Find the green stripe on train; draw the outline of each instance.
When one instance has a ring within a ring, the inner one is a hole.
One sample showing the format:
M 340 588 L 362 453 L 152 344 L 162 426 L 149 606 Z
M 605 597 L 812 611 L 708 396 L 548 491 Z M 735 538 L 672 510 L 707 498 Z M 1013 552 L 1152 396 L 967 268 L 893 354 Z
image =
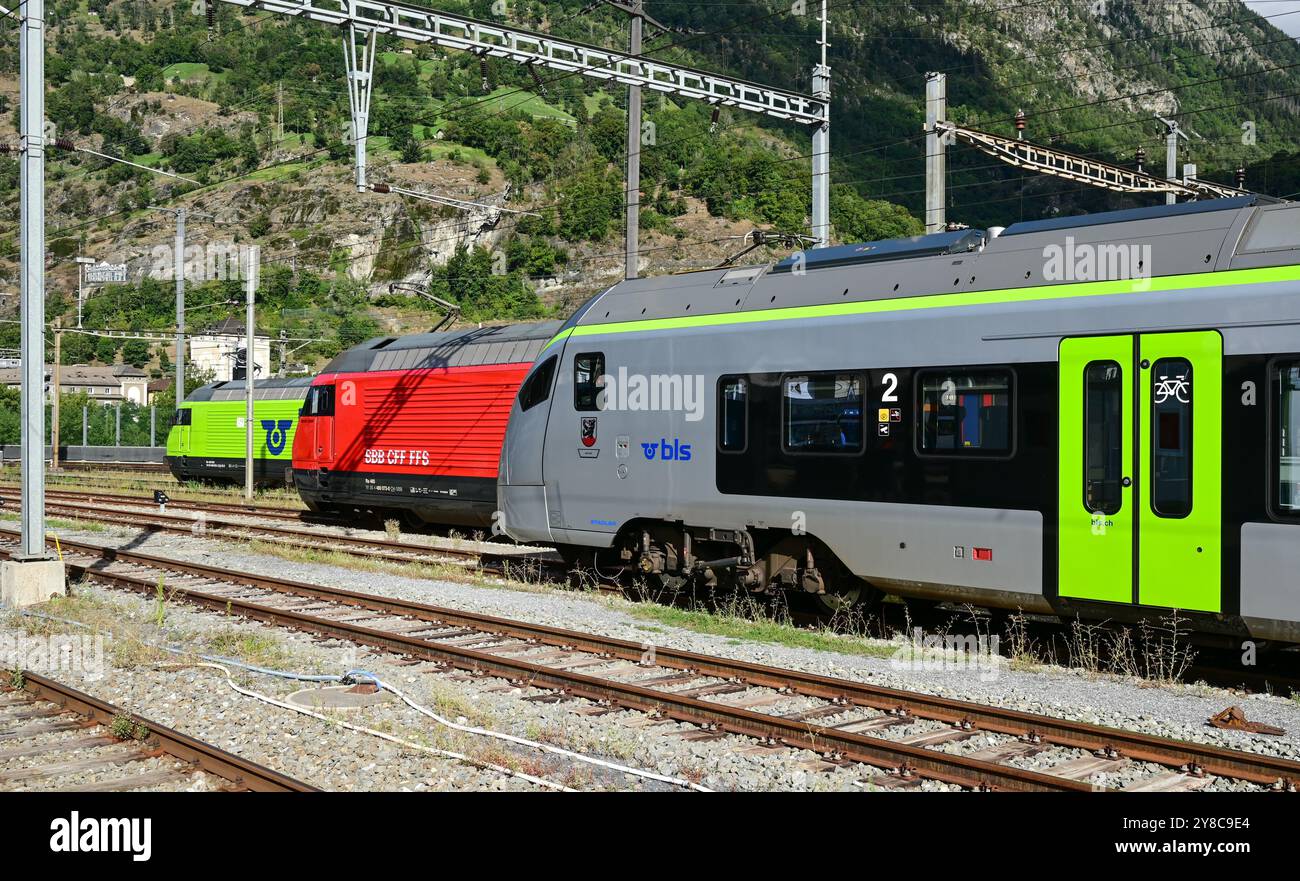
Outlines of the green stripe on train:
M 173 425 L 168 434 L 166 456 L 178 456 L 243 459 L 246 451 L 245 400 L 230 401 L 205 401 L 180 404 L 191 413 L 191 425 Z M 259 459 L 290 460 L 302 399 L 268 400 L 254 401 L 254 456 Z
M 1005 304 L 1112 295 L 1135 295 L 1235 285 L 1300 281 L 1300 265 L 1234 270 L 1099 282 L 1084 282 L 958 293 L 921 295 L 888 299 L 674 317 L 575 326 L 562 331 L 549 341 L 546 348 L 569 337 L 707 327 L 775 321 L 837 317 L 928 309 Z

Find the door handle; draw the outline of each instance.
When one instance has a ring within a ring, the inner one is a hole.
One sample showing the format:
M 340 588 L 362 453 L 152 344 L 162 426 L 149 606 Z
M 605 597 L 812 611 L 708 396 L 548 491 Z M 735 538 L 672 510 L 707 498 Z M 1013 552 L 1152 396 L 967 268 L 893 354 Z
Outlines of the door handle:
M 1126 487 L 1131 487 L 1132 483 L 1132 479 L 1129 477 L 1124 477 L 1122 480 L 1122 486 L 1128 488 Z

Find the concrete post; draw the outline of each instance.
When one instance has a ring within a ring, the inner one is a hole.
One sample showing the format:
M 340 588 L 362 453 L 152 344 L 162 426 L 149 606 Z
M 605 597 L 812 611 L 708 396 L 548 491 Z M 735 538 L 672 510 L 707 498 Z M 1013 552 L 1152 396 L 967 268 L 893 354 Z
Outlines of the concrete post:
M 946 121 L 946 75 L 941 73 L 926 73 L 925 130 L 926 134 L 925 181 L 925 219 L 926 233 L 943 232 L 946 226 L 946 157 L 947 141 L 945 135 L 936 128 L 937 123 Z

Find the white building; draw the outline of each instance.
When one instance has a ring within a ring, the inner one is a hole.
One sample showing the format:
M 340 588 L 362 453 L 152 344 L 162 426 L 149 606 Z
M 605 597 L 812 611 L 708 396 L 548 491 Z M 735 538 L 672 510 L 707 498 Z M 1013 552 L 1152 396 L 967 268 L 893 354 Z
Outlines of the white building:
M 231 381 L 237 354 L 244 349 L 246 341 L 244 323 L 232 318 L 188 338 L 187 344 L 190 363 L 202 371 L 211 371 L 213 381 Z M 254 378 L 264 378 L 270 376 L 271 356 L 271 338 L 263 336 L 254 336 Z

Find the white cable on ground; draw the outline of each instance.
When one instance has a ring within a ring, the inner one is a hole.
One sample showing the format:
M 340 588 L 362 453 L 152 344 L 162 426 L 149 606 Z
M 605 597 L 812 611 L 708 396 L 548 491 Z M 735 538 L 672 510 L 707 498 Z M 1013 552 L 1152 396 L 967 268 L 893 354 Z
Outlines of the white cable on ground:
M 453 730 L 501 740 L 561 756 L 580 762 L 701 792 L 711 792 L 711 789 L 684 779 L 600 759 L 560 747 L 489 729 L 460 724 L 445 718 L 414 702 L 399 689 L 367 671 L 350 671 L 344 676 L 302 674 L 251 665 L 236 659 L 200 654 L 160 644 L 145 642 L 149 646 L 177 655 L 193 655 L 212 663 L 199 666 L 217 666 L 224 670 L 231 686 L 240 692 L 278 706 L 401 743 L 390 735 L 337 721 L 302 708 L 280 702 L 266 696 L 245 691 L 234 683 L 224 664 L 267 675 L 304 681 L 325 682 L 342 682 L 347 678 L 366 677 L 378 687 L 386 689 L 414 710 Z M 84 623 L 23 609 L 22 615 L 46 619 L 88 628 Z M 553 788 L 559 785 L 533 777 L 533 781 Z M 519 776 L 527 776 L 505 769 L 497 769 Z M 435 750 L 414 744 L 407 744 L 419 749 Z M 487 765 L 470 758 L 465 758 L 470 762 Z
M 202 661 L 193 665 L 219 670 L 224 674 L 228 685 L 238 693 L 280 708 L 290 710 L 354 731 L 371 735 L 405 747 L 464 762 L 550 789 L 567 792 L 577 791 L 564 785 L 453 751 L 423 745 L 370 728 L 329 717 L 306 708 L 294 705 L 242 687 L 234 681 L 229 668 L 211 661 Z
M 701 792 L 712 792 L 708 788 L 685 779 L 673 777 L 596 758 L 555 746 L 504 733 L 453 722 L 414 702 L 394 686 L 365 671 L 350 671 L 348 675 L 354 677 L 367 677 L 376 685 L 391 692 L 414 710 L 447 727 L 463 732 L 496 738 L 620 772 L 675 785 Z

